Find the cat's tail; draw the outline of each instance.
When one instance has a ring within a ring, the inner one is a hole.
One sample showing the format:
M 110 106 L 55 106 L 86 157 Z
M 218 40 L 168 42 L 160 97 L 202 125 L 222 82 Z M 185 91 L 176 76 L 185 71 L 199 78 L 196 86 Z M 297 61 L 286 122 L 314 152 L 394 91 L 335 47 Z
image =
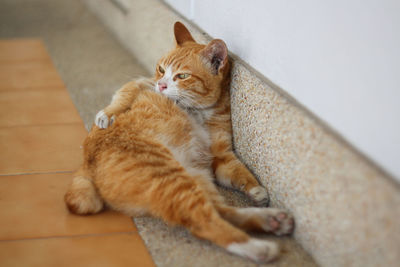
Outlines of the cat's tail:
M 102 199 L 98 193 L 96 188 L 91 178 L 85 172 L 83 168 L 77 171 L 69 188 L 64 197 L 64 200 L 69 211 L 76 214 L 83 215 L 94 214 L 100 212 L 103 208 L 104 204 Z

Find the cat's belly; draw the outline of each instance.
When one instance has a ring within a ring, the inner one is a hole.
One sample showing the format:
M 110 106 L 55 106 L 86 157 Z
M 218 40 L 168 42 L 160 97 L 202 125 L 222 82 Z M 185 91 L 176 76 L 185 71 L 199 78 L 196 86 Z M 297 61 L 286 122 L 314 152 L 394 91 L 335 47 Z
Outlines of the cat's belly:
M 198 121 L 195 117 L 191 116 L 174 104 L 169 100 L 162 96 L 149 93 L 143 96 L 137 100 L 131 110 L 117 117 L 114 124 L 106 130 L 99 130 L 110 132 L 102 137 L 102 141 L 109 144 L 115 148 L 119 146 L 124 149 L 135 150 L 135 143 L 141 143 L 141 140 L 148 140 L 145 142 L 157 143 L 168 149 L 176 160 L 192 175 L 205 174 L 211 177 L 211 163 L 212 159 L 210 151 L 210 139 L 209 134 L 203 123 Z
M 194 176 L 200 175 L 202 176 L 211 177 L 212 173 L 211 168 L 211 155 L 208 150 L 208 147 L 204 146 L 205 145 L 199 143 L 195 139 L 190 145 L 178 147 L 169 146 L 168 143 L 164 145 L 170 150 L 174 157 L 187 172 Z
M 193 175 L 199 175 L 211 177 L 211 165 L 212 159 L 210 151 L 210 139 L 209 134 L 206 128 L 194 118 L 176 106 L 180 111 L 174 116 L 162 120 L 163 128 L 159 125 L 154 125 L 149 129 L 148 134 L 152 135 L 152 139 L 160 143 L 170 151 L 174 157 L 187 172 Z M 162 116 L 159 114 L 153 114 L 153 116 Z M 160 119 L 158 123 L 162 123 Z

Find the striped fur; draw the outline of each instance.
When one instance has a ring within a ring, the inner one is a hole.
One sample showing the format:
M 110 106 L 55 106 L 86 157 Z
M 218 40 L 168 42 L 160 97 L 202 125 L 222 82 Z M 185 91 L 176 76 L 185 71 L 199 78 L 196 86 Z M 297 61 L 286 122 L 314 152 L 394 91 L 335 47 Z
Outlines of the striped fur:
M 65 196 L 65 201 L 70 211 L 77 214 L 88 214 L 100 212 L 104 205 L 133 216 L 145 214 L 163 218 L 166 222 L 185 226 L 196 236 L 209 240 L 232 252 L 259 262 L 269 261 L 277 257 L 278 251 L 277 246 L 272 242 L 250 238 L 244 230 L 255 230 L 280 234 L 290 233 L 293 229 L 293 218 L 285 212 L 277 209 L 259 208 L 240 209 L 227 206 L 217 191 L 214 184 L 215 179 L 221 184 L 242 190 L 248 194 L 260 204 L 265 204 L 268 200 L 266 192 L 248 170 L 237 158 L 232 151 L 229 92 L 229 65 L 225 43 L 216 39 L 206 46 L 195 43 L 187 29 L 179 21 L 175 26 L 176 48 L 160 60 L 154 79 L 141 79 L 128 83 L 116 93 L 111 104 L 98 114 L 95 125 L 84 142 L 84 163 L 74 178 L 71 186 Z

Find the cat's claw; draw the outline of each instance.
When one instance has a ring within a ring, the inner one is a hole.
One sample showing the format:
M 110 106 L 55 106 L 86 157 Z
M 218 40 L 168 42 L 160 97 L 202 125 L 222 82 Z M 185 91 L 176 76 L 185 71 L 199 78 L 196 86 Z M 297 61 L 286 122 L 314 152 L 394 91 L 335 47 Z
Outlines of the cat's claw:
M 248 194 L 253 201 L 254 201 L 257 206 L 264 207 L 268 206 L 269 202 L 269 196 L 267 191 L 264 187 L 260 186 L 257 186 L 249 190 Z
M 112 125 L 115 119 L 115 116 L 112 116 L 110 120 L 108 116 L 107 116 L 103 110 L 101 110 L 96 114 L 95 121 L 96 126 L 97 126 L 102 129 L 108 128 L 108 127 Z

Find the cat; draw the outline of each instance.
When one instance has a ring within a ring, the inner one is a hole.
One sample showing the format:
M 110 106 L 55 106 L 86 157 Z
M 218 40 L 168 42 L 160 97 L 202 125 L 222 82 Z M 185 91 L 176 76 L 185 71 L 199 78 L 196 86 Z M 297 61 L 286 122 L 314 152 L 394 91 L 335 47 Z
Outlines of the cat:
M 280 235 L 292 233 L 294 226 L 293 217 L 281 209 L 261 207 L 239 208 L 226 205 L 218 192 L 214 182 L 243 191 L 259 205 L 264 206 L 268 203 L 268 194 L 251 173 L 237 158 L 232 150 L 232 131 L 230 117 L 230 101 L 229 96 L 230 66 L 226 44 L 217 38 L 206 45 L 196 43 L 187 28 L 181 22 L 175 22 L 174 29 L 176 47 L 158 62 L 155 77 L 151 79 L 139 79 L 128 83 L 116 92 L 110 105 L 96 115 L 95 123 L 84 142 L 84 161 L 81 167 L 76 173 L 64 199 L 68 208 L 72 213 L 84 215 L 98 213 L 106 206 L 133 216 L 150 215 L 161 218 L 168 223 L 185 226 L 195 236 L 209 240 L 231 252 L 258 262 L 267 262 L 276 258 L 280 252 L 276 243 L 251 237 L 244 231 L 257 231 L 268 232 Z

